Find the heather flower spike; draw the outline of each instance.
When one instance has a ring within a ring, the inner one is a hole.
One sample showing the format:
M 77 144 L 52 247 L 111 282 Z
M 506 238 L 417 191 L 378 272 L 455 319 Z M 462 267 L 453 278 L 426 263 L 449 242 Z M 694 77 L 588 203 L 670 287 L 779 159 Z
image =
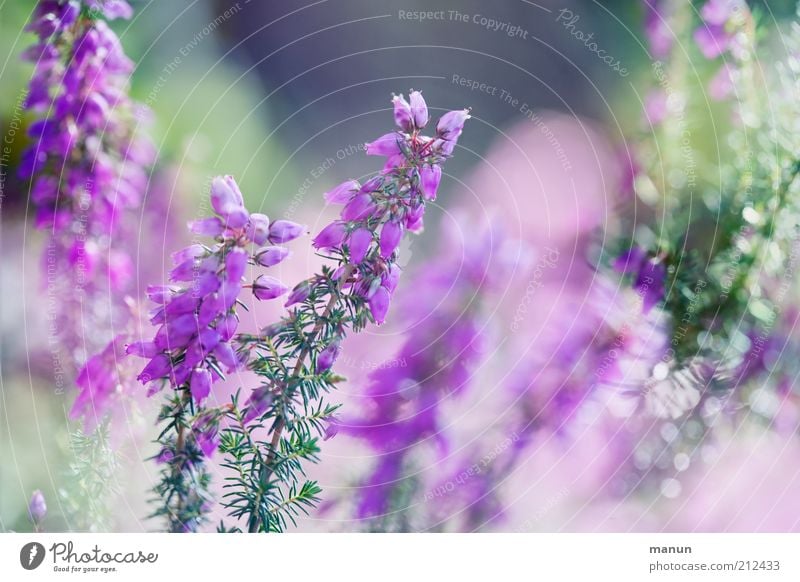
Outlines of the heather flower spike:
M 213 392 L 214 384 L 246 363 L 244 354 L 239 353 L 235 335 L 238 324 L 237 302 L 244 287 L 248 264 L 257 265 L 257 269 L 278 264 L 288 255 L 288 249 L 276 246 L 259 247 L 269 239 L 286 242 L 300 235 L 303 227 L 288 221 L 269 222 L 264 215 L 249 213 L 244 206 L 242 194 L 232 176 L 223 176 L 212 180 L 210 196 L 214 216 L 190 223 L 192 231 L 213 237 L 206 245 L 194 244 L 173 254 L 173 260 L 176 264 L 169 277 L 176 285 L 148 287 L 148 295 L 155 306 L 150 321 L 158 327 L 152 339 L 130 342 L 126 348 L 128 354 L 148 359 L 138 377 L 151 395 L 169 386 L 168 413 L 184 419 L 174 435 L 165 434 L 160 442 L 169 459 L 162 487 L 172 492 L 172 497 L 165 497 L 165 514 L 169 516 L 171 531 L 185 531 L 197 526 L 197 520 L 186 515 L 202 510 L 201 495 L 185 490 L 186 485 L 204 477 L 202 457 L 211 455 L 218 445 L 219 414 L 212 415 L 204 405 L 217 400 Z M 275 299 L 288 290 L 277 278 L 261 273 L 249 286 L 259 300 Z M 191 424 L 192 439 L 186 428 L 193 413 L 197 416 Z
M 429 121 L 428 108 L 420 92 L 412 90 L 408 101 L 401 95 L 393 97 L 394 117 L 397 128 L 366 145 L 366 153 L 388 158 L 382 170 L 363 184 L 350 179 L 324 194 L 328 204 L 343 205 L 339 217 L 319 230 L 311 241 L 315 249 L 333 263 L 314 276 L 295 285 L 285 302 L 290 314 L 255 335 L 240 334 L 234 338 L 239 354 L 258 354 L 245 365 L 263 379 L 263 384 L 252 391 L 242 405 L 236 398 L 228 415 L 228 428 L 222 429 L 221 448 L 228 466 L 247 473 L 257 467 L 253 481 L 231 480 L 225 504 L 234 516 L 243 518 L 249 532 L 284 530 L 287 518 L 316 504 L 320 490 L 316 483 L 304 480 L 300 463 L 315 459 L 319 449 L 313 434 L 329 439 L 336 407 L 324 403 L 323 397 L 339 380 L 333 370 L 347 332 L 360 330 L 370 322 L 383 325 L 389 315 L 392 296 L 397 287 L 401 269 L 397 264 L 400 242 L 407 231 L 420 232 L 426 202 L 435 198 L 441 177 L 441 164 L 450 156 L 469 116 L 467 109 L 446 114 L 439 120 L 435 138 L 420 133 Z M 251 286 L 257 297 L 270 297 L 286 290 L 267 275 L 260 275 Z M 299 234 L 298 226 L 271 224 L 268 238 L 273 245 Z M 260 264 L 271 263 L 271 251 L 257 250 L 254 261 Z M 266 430 L 266 441 L 254 447 L 245 445 L 265 437 L 246 436 L 257 430 Z M 284 466 L 282 458 L 297 459 L 291 467 Z M 278 500 L 292 498 L 289 509 Z
M 285 304 L 289 314 L 255 334 L 237 333 L 239 294 L 248 286 L 258 300 L 272 300 L 287 293 L 290 288 L 271 275 L 260 273 L 249 283 L 244 280 L 247 265 L 273 267 L 289 255 L 282 245 L 302 235 L 306 227 L 288 220 L 271 221 L 264 215 L 247 213 L 237 184 L 230 176 L 213 179 L 210 200 L 215 215 L 190 223 L 191 232 L 214 239 L 212 244 L 192 245 L 174 254 L 175 267 L 169 275 L 173 285 L 147 287 L 154 308 L 149 317 L 157 329 L 152 339 L 129 343 L 128 353 L 149 359 L 138 377 L 153 393 L 168 385 L 171 389 L 159 420 L 171 423 L 160 439 L 163 479 L 156 489 L 164 502 L 158 513 L 168 516 L 171 531 L 194 531 L 204 518 L 209 491 L 194 484 L 209 482 L 203 460 L 220 447 L 227 466 L 242 474 L 257 472 L 246 479 L 232 478 L 224 502 L 233 517 L 245 520 L 249 532 L 284 530 L 287 518 L 316 504 L 320 487 L 302 479 L 301 462 L 315 459 L 318 449 L 312 433 L 327 436 L 337 407 L 323 403 L 323 396 L 340 380 L 332 371 L 347 332 L 360 330 L 371 321 L 379 325 L 385 322 L 401 271 L 396 262 L 400 243 L 405 231 L 420 231 L 426 201 L 435 197 L 441 176 L 441 164 L 449 157 L 469 115 L 466 111 L 447 113 L 439 123 L 436 139 L 420 134 L 428 119 L 427 105 L 419 92 L 413 91 L 408 102 L 395 96 L 395 118 L 400 130 L 388 133 L 367 146 L 367 153 L 390 158 L 383 170 L 363 184 L 350 179 L 325 194 L 327 203 L 343 205 L 340 216 L 314 236 L 312 246 L 334 263 L 293 287 Z M 226 373 L 246 367 L 264 380 L 243 401 L 238 394 L 224 407 L 212 408 L 207 405 L 215 401 L 214 384 Z M 268 439 L 251 433 L 264 428 Z M 291 465 L 282 465 L 287 457 L 294 459 Z
M 59 339 L 75 357 L 76 370 L 87 363 L 91 353 L 97 353 L 129 318 L 129 308 L 123 301 L 131 280 L 133 262 L 125 249 L 130 248 L 137 233 L 136 216 L 148 183 L 148 169 L 155 159 L 155 147 L 141 132 L 147 109 L 130 99 L 127 86 L 134 65 L 124 53 L 120 40 L 104 19 L 131 18 L 132 8 L 123 0 L 43 1 L 37 2 L 26 30 L 38 36 L 36 43 L 22 55 L 34 66 L 24 106 L 35 117 L 27 129 L 32 142 L 23 153 L 19 166 L 20 177 L 31 180 L 31 201 L 35 209 L 34 224 L 49 233 L 47 278 L 61 296 L 57 312 Z

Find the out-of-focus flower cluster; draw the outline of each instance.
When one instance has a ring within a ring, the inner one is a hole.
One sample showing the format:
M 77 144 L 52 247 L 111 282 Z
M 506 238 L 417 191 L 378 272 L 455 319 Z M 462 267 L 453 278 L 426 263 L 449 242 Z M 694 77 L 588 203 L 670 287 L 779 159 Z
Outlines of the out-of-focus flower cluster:
M 28 129 L 32 142 L 23 155 L 19 169 L 21 176 L 32 180 L 30 198 L 36 209 L 35 225 L 51 233 L 45 261 L 49 279 L 64 283 L 63 303 L 84 299 L 83 308 L 62 309 L 62 339 L 76 350 L 94 350 L 110 338 L 110 312 L 122 320 L 127 315 L 122 303 L 112 299 L 125 290 L 134 272 L 128 242 L 134 233 L 131 209 L 139 207 L 148 183 L 147 167 L 154 162 L 155 148 L 139 130 L 140 122 L 147 120 L 148 112 L 128 97 L 128 81 L 134 65 L 125 55 L 119 39 L 103 18 L 129 18 L 132 12 L 126 1 L 92 2 L 41 0 L 27 29 L 37 35 L 39 41 L 24 52 L 23 58 L 35 64 L 24 107 L 40 116 Z M 86 357 L 75 353 L 79 364 Z

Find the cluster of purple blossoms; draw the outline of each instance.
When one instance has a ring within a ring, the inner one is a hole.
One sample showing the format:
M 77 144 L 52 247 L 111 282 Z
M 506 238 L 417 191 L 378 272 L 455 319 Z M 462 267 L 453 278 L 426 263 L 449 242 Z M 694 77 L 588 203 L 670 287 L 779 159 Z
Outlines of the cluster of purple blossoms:
M 41 115 L 28 129 L 32 142 L 24 153 L 19 167 L 20 177 L 32 180 L 30 198 L 36 209 L 35 224 L 51 233 L 49 257 L 54 257 L 60 280 L 69 282 L 72 297 L 89 296 L 98 301 L 72 311 L 84 313 L 84 320 L 65 322 L 60 327 L 78 337 L 74 347 L 88 346 L 91 352 L 98 347 L 91 338 L 109 339 L 109 314 L 122 306 L 111 299 L 112 305 L 105 307 L 99 296 L 119 297 L 133 275 L 132 261 L 125 249 L 126 238 L 136 231 L 126 220 L 131 214 L 126 211 L 139 205 L 148 183 L 147 167 L 154 161 L 155 150 L 151 142 L 137 131 L 138 122 L 146 116 L 146 110 L 128 98 L 128 81 L 134 65 L 125 55 L 119 39 L 102 18 L 129 18 L 131 8 L 125 1 L 91 2 L 42 0 L 37 5 L 27 30 L 36 34 L 39 40 L 22 55 L 35 66 L 24 107 Z M 80 364 L 85 357 L 76 353 L 75 358 Z
M 379 517 L 407 508 L 393 506 L 395 494 L 415 468 L 408 465 L 420 447 L 433 444 L 441 456 L 449 449 L 447 435 L 443 428 L 441 404 L 463 393 L 471 385 L 474 371 L 487 356 L 488 337 L 491 327 L 486 319 L 486 308 L 497 287 L 519 258 L 501 234 L 502 229 L 487 229 L 476 236 L 473 228 L 466 239 L 446 234 L 442 247 L 448 250 L 446 259 L 438 258 L 424 265 L 409 287 L 413 292 L 401 299 L 406 324 L 411 331 L 392 361 L 403 362 L 403 366 L 385 365 L 371 374 L 366 392 L 367 405 L 361 415 L 346 417 L 335 422 L 332 430 L 366 441 L 379 458 L 371 472 L 362 479 L 357 494 L 356 516 L 361 520 Z M 461 261 L 453 261 L 453 256 L 459 257 L 459 241 L 462 246 Z
M 211 200 L 214 216 L 190 222 L 190 230 L 195 234 L 214 238 L 214 245 L 193 244 L 173 254 L 174 267 L 168 276 L 172 284 L 147 287 L 147 294 L 156 307 L 150 312 L 150 323 L 159 326 L 153 340 L 134 342 L 127 347 L 128 354 L 150 359 L 137 378 L 144 384 L 150 384 L 149 394 L 155 393 L 167 382 L 175 389 L 187 386 L 195 405 L 201 406 L 210 393 L 213 382 L 223 378 L 224 371 L 231 372 L 244 365 L 232 344 L 238 325 L 236 310 L 237 301 L 245 285 L 244 279 L 248 265 L 270 267 L 278 264 L 288 256 L 289 250 L 280 245 L 299 237 L 304 231 L 304 227 L 291 221 L 282 220 L 270 221 L 266 215 L 246 211 L 240 190 L 231 176 L 214 178 L 211 187 Z M 248 286 L 259 301 L 273 299 L 285 294 L 289 289 L 277 279 L 262 273 Z M 203 446 L 203 451 L 212 451 L 216 447 Z M 212 419 L 203 419 L 201 430 Z M 209 434 L 203 443 L 214 441 Z
M 704 56 L 709 59 L 716 58 L 729 51 L 735 51 L 736 36 L 741 22 L 740 17 L 748 12 L 747 3 L 743 0 L 708 0 L 703 6 L 700 13 L 704 23 L 695 30 L 694 38 Z
M 673 7 L 671 0 L 644 0 L 645 22 L 645 35 L 648 41 L 652 55 L 659 60 L 667 57 L 671 51 L 674 44 L 675 36 L 674 32 L 670 29 L 670 19 Z
M 89 358 L 80 371 L 76 380 L 79 393 L 68 415 L 74 420 L 83 418 L 85 431 L 90 433 L 113 407 L 116 398 L 124 393 L 128 394 L 134 383 L 130 364 L 126 358 L 125 347 L 129 339 L 125 333 L 116 335 L 107 346 Z
M 750 19 L 748 6 L 744 0 L 707 0 L 700 13 L 704 23 L 695 30 L 694 39 L 706 59 L 714 59 L 727 53 L 733 57 L 732 61 L 724 63 L 709 84 L 709 93 L 714 100 L 722 100 L 732 94 L 734 86 L 733 81 L 737 63 L 741 58 L 745 49 L 745 43 L 746 34 L 741 34 L 746 24 Z
M 392 295 L 395 291 L 400 273 L 395 254 L 405 231 L 416 233 L 422 231 L 425 202 L 435 200 L 442 173 L 441 162 L 452 154 L 469 114 L 468 110 L 451 111 L 442 116 L 437 125 L 435 138 L 420 134 L 429 122 L 428 108 L 420 92 L 411 91 L 408 102 L 402 95 L 393 97 L 394 117 L 398 130 L 386 134 L 366 145 L 366 154 L 387 157 L 383 170 L 362 185 L 353 180 L 346 181 L 325 195 L 327 203 L 344 205 L 340 218 L 327 226 L 315 237 L 313 244 L 318 249 L 335 253 L 346 258 L 346 266 L 341 266 L 337 276 L 348 270 L 345 286 L 366 300 L 375 322 L 380 324 L 385 321 Z

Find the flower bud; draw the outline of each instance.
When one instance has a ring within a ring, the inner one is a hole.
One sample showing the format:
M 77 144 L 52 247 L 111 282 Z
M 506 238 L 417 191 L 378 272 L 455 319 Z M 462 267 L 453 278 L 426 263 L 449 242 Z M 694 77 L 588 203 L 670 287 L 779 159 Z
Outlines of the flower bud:
M 269 220 L 266 215 L 258 213 L 254 213 L 250 215 L 250 219 L 246 231 L 247 238 L 258 245 L 262 245 L 267 242 L 269 234 Z
M 402 130 L 409 133 L 414 130 L 413 123 L 414 123 L 412 111 L 410 105 L 402 95 L 395 95 L 392 100 L 394 107 L 394 117 L 396 125 Z
M 380 246 L 381 256 L 385 259 L 390 258 L 399 245 L 403 232 L 402 227 L 399 222 L 392 220 L 385 223 L 383 226 L 380 237 Z
M 383 135 L 372 142 L 366 144 L 365 148 L 367 155 L 386 156 L 390 156 L 402 153 L 399 141 L 402 137 L 397 132 L 391 132 Z
M 212 380 L 210 370 L 203 368 L 196 368 L 191 372 L 190 391 L 193 399 L 198 406 L 201 405 L 210 393 Z
M 374 213 L 376 208 L 375 204 L 370 194 L 360 194 L 353 198 L 344 208 L 341 215 L 342 219 L 346 221 L 358 221 L 368 217 Z
M 285 294 L 289 290 L 282 282 L 275 278 L 267 275 L 261 275 L 253 282 L 252 286 L 253 294 L 260 300 L 268 300 L 273 299 Z
M 335 221 L 324 228 L 313 240 L 313 246 L 318 249 L 328 249 L 340 247 L 342 244 L 346 235 L 346 223 L 339 221 Z
M 427 105 L 422 95 L 419 91 L 412 91 L 409 96 L 410 107 L 416 129 L 421 129 L 425 127 L 429 120 L 429 115 Z
M 354 180 L 348 180 L 338 185 L 338 186 L 324 194 L 324 198 L 328 204 L 344 204 L 350 200 L 355 192 L 359 190 L 360 184 Z
M 274 244 L 278 243 L 279 244 L 291 241 L 302 235 L 305 228 L 303 225 L 287 220 L 277 220 L 271 224 L 269 231 L 269 241 Z
M 426 200 L 432 201 L 436 199 L 437 191 L 441 180 L 442 172 L 441 167 L 436 164 L 431 165 L 425 165 L 420 171 L 420 186 L 422 194 Z
M 35 490 L 31 497 L 28 509 L 30 520 L 37 525 L 43 520 L 47 512 L 47 507 L 45 497 L 40 490 Z
M 365 228 L 359 228 L 351 234 L 348 244 L 349 244 L 350 259 L 352 263 L 357 264 L 361 263 L 365 257 L 373 240 L 373 235 L 371 231 Z
M 441 117 L 437 125 L 437 133 L 442 139 L 455 142 L 461 134 L 465 123 L 470 117 L 468 109 L 449 111 Z
M 376 324 L 380 325 L 384 323 L 387 315 L 390 302 L 390 296 L 388 291 L 384 287 L 380 287 L 369 300 L 368 305 Z
M 196 234 L 203 236 L 216 237 L 221 235 L 224 230 L 224 226 L 221 220 L 217 217 L 207 217 L 209 218 L 200 219 L 193 221 L 188 224 L 190 231 Z
M 337 358 L 341 350 L 341 348 L 337 341 L 328 346 L 320 352 L 317 358 L 316 369 L 317 374 L 322 374 L 330 369 Z
M 284 306 L 289 307 L 296 304 L 304 302 L 310 295 L 312 288 L 307 280 L 297 284 L 290 294 Z
M 287 248 L 279 246 L 269 246 L 265 247 L 262 247 L 256 251 L 254 257 L 257 263 L 265 267 L 275 266 L 284 260 L 290 253 L 290 252 Z

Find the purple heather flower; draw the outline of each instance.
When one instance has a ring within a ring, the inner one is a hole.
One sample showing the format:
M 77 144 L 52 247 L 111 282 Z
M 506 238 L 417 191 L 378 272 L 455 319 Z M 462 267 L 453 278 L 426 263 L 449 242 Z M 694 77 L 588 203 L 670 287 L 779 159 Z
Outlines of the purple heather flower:
M 336 342 L 323 349 L 319 354 L 317 358 L 316 373 L 321 374 L 329 370 L 333 365 L 340 353 L 341 348 L 338 342 Z
M 133 11 L 130 5 L 124 0 L 85 0 L 90 9 L 101 13 L 110 20 L 121 18 L 124 19 L 129 19 L 133 16 Z
M 240 228 L 246 225 L 250 217 L 248 213 L 245 209 L 241 192 L 231 176 L 217 177 L 212 181 L 211 190 L 211 204 L 216 214 L 221 217 L 228 227 L 233 228 Z
M 122 389 L 127 383 L 127 371 L 124 362 L 127 339 L 124 335 L 118 335 L 101 351 L 89 358 L 78 374 L 76 384 L 79 389 L 79 393 L 69 413 L 71 419 L 84 418 L 87 429 L 94 426 L 110 409 L 115 397 L 119 396 Z M 169 361 L 164 362 L 160 360 L 141 373 L 150 373 L 154 371 L 165 371 L 169 369 Z
M 95 353 L 103 348 L 98 339 L 109 337 L 113 329 L 126 325 L 131 313 L 126 303 L 133 267 L 127 252 L 138 232 L 136 207 L 141 204 L 148 182 L 148 168 L 154 162 L 155 150 L 143 133 L 136 113 L 144 109 L 129 98 L 128 83 L 133 67 L 115 33 L 102 18 L 81 17 L 85 4 L 75 1 L 44 0 L 37 2 L 26 30 L 39 37 L 22 58 L 34 65 L 24 106 L 34 117 L 29 125 L 30 144 L 22 154 L 18 169 L 21 177 L 29 180 L 35 227 L 48 230 L 48 277 L 69 291 L 57 307 L 59 339 L 70 353 Z M 122 1 L 96 15 L 111 18 L 130 16 L 130 7 Z M 79 367 L 85 363 L 81 355 L 74 364 Z M 93 306 L 88 312 L 76 303 Z M 82 293 L 71 293 L 78 287 Z
M 206 250 L 201 244 L 193 244 L 183 249 L 175 252 L 170 255 L 174 265 L 178 265 L 190 260 L 199 258 L 206 254 Z
M 643 302 L 643 314 L 649 313 L 654 306 L 664 299 L 665 291 L 665 287 L 666 269 L 663 262 L 658 262 L 655 258 L 644 262 L 636 280 L 634 287 L 642 298 Z
M 358 194 L 367 194 L 379 191 L 382 187 L 384 183 L 385 179 L 383 175 L 377 175 L 366 182 L 358 190 Z
M 410 105 L 402 94 L 393 96 L 392 101 L 394 108 L 394 117 L 396 125 L 402 130 L 410 133 L 413 129 L 414 120 Z
M 339 221 L 335 221 L 324 228 L 313 240 L 313 246 L 318 249 L 329 249 L 339 247 L 345 239 L 346 233 L 346 223 Z
M 365 147 L 367 155 L 382 156 L 391 156 L 402 153 L 399 143 L 403 138 L 397 132 L 392 132 L 383 135 L 372 142 L 367 143 Z
M 416 206 L 412 206 L 407 213 L 405 225 L 407 230 L 414 233 L 421 233 L 424 227 L 424 205 L 421 204 Z
M 668 114 L 668 96 L 665 90 L 659 88 L 652 91 L 645 96 L 645 118 L 650 125 L 655 127 L 661 124 L 666 118 Z
M 274 266 L 280 263 L 289 256 L 290 252 L 286 247 L 276 246 L 269 246 L 265 247 L 262 247 L 257 250 L 254 256 L 255 259 L 258 264 L 265 267 L 269 267 Z
M 325 193 L 324 198 L 328 204 L 346 204 L 352 197 L 361 187 L 358 181 L 354 180 L 347 180 L 339 185 L 335 188 Z
M 235 284 L 240 282 L 244 275 L 246 270 L 249 256 L 246 250 L 240 247 L 234 247 L 228 254 L 225 259 L 225 269 L 227 280 Z
M 693 36 L 704 56 L 709 59 L 716 58 L 731 48 L 736 34 L 734 19 L 737 14 L 748 9 L 743 0 L 708 0 L 700 11 L 704 24 L 697 28 Z
M 224 232 L 225 227 L 222 221 L 216 217 L 207 217 L 209 218 L 200 219 L 190 222 L 188 226 L 191 232 L 200 236 L 215 237 L 219 236 Z
M 219 362 L 225 366 L 227 372 L 229 373 L 239 369 L 243 362 L 238 358 L 236 353 L 228 342 L 222 340 L 214 349 L 213 354 Z
M 419 91 L 411 91 L 409 97 L 409 102 L 411 111 L 413 118 L 415 129 L 422 129 L 427 125 L 429 118 L 427 104 Z
M 192 397 L 198 406 L 202 405 L 203 401 L 210 395 L 212 379 L 211 372 L 207 369 L 201 368 L 197 368 L 191 372 L 190 389 Z
M 638 273 L 641 268 L 643 262 L 647 257 L 647 252 L 642 247 L 634 246 L 621 254 L 614 260 L 613 267 L 616 271 L 625 274 L 629 274 Z
M 468 109 L 451 111 L 442 116 L 437 125 L 437 133 L 441 139 L 452 142 L 455 142 L 461 134 L 465 123 L 470 117 Z
M 30 520 L 36 525 L 40 524 L 46 515 L 47 509 L 46 501 L 42 492 L 38 489 L 33 492 L 28 507 L 28 512 Z
M 292 241 L 302 235 L 305 229 L 303 225 L 287 220 L 277 220 L 270 225 L 269 234 L 269 241 L 274 244 L 280 244 Z
M 357 502 L 356 516 L 362 519 L 385 514 L 398 488 L 408 481 L 402 471 L 407 459 L 417 454 L 418 448 L 434 441 L 440 451 L 445 450 L 444 427 L 440 425 L 441 402 L 452 394 L 462 392 L 472 379 L 472 372 L 489 353 L 482 349 L 481 331 L 486 327 L 478 318 L 479 310 L 465 310 L 464 306 L 488 301 L 489 288 L 485 277 L 463 277 L 464 265 L 445 256 L 426 265 L 411 283 L 403 312 L 409 329 L 402 345 L 388 362 L 403 362 L 404 366 L 382 365 L 371 374 L 365 391 L 368 401 L 361 414 L 333 423 L 339 432 L 362 439 L 373 449 L 377 464 L 356 488 Z M 463 249 L 469 263 L 481 263 L 485 260 L 486 244 L 474 244 Z M 399 267 L 394 263 L 391 270 L 382 276 L 381 289 L 393 292 L 399 277 Z M 448 300 L 444 305 L 440 299 L 446 295 Z M 445 238 L 444 245 L 451 245 L 450 239 Z
M 288 288 L 276 278 L 266 275 L 261 275 L 253 282 L 252 286 L 253 294 L 260 300 L 268 300 L 276 298 L 285 294 L 288 290 Z
M 670 4 L 669 0 L 644 0 L 645 10 L 645 34 L 649 43 L 653 57 L 660 59 L 666 58 L 669 54 L 674 43 L 675 37 L 674 33 L 670 29 L 668 20 L 670 17 Z
M 613 262 L 612 266 L 616 271 L 626 275 L 634 275 L 634 288 L 643 300 L 643 313 L 646 314 L 664 298 L 665 289 L 666 269 L 663 261 L 651 257 L 646 250 L 638 246 L 634 246 L 617 257 Z
M 261 417 L 267 410 L 272 403 L 273 397 L 268 386 L 265 385 L 253 390 L 246 404 L 246 413 L 243 418 L 243 422 L 246 424 L 251 422 L 255 419 Z
M 435 200 L 442 173 L 441 166 L 435 164 L 433 165 L 424 166 L 420 171 L 420 185 L 423 195 L 427 200 L 431 201 Z
M 350 236 L 348 240 L 351 262 L 358 264 L 363 261 L 373 241 L 373 235 L 371 231 L 362 227 L 354 231 Z
M 254 213 L 250 215 L 250 219 L 246 229 L 246 236 L 257 245 L 263 245 L 268 241 L 269 235 L 269 219 L 266 215 L 258 213 Z
M 385 287 L 379 287 L 371 297 L 368 302 L 370 311 L 377 325 L 380 325 L 384 323 L 388 312 L 391 297 L 388 291 Z
M 211 233 L 217 240 L 213 246 L 192 245 L 174 255 L 176 261 L 183 261 L 170 273 L 173 279 L 187 282 L 182 287 L 148 286 L 148 294 L 157 306 L 151 314 L 151 322 L 160 326 L 151 342 L 134 342 L 128 346 L 128 353 L 150 359 L 138 377 L 143 384 L 167 380 L 175 389 L 187 384 L 194 401 L 200 406 L 210 394 L 213 382 L 221 379 L 218 369 L 223 368 L 230 372 L 239 368 L 242 362 L 231 344 L 238 325 L 235 309 L 249 263 L 276 265 L 289 251 L 281 247 L 261 247 L 252 257 L 249 249 L 273 234 L 265 216 L 253 214 L 247 223 L 222 225 L 220 214 L 230 213 L 230 207 L 240 207 L 241 193 L 234 179 L 228 176 L 212 181 L 212 206 L 217 215 L 203 220 L 203 224 L 213 224 L 213 229 L 194 229 Z M 286 292 L 286 287 L 274 277 L 260 275 L 252 284 L 254 294 L 260 299 L 274 298 Z M 298 226 L 287 221 L 273 223 L 277 238 L 287 240 L 294 237 Z
M 289 307 L 296 304 L 304 302 L 309 296 L 312 289 L 310 283 L 307 281 L 301 281 L 292 291 L 286 301 L 285 307 Z
M 344 208 L 340 217 L 345 221 L 358 221 L 370 216 L 375 212 L 376 208 L 375 204 L 371 195 L 366 193 L 356 195 Z
M 335 437 L 339 432 L 340 425 L 338 420 L 334 415 L 325 419 L 326 423 L 325 434 L 324 432 L 323 439 L 325 441 L 329 440 Z
M 220 445 L 219 428 L 220 411 L 213 409 L 208 409 L 199 414 L 192 425 L 192 433 L 196 443 L 206 457 L 211 457 Z
M 403 229 L 400 223 L 393 220 L 385 223 L 382 229 L 380 237 L 380 246 L 381 256 L 385 259 L 390 258 L 398 247 L 403 234 Z
M 158 353 L 158 349 L 152 341 L 136 341 L 126 346 L 126 354 L 133 355 L 144 358 L 153 358 Z

